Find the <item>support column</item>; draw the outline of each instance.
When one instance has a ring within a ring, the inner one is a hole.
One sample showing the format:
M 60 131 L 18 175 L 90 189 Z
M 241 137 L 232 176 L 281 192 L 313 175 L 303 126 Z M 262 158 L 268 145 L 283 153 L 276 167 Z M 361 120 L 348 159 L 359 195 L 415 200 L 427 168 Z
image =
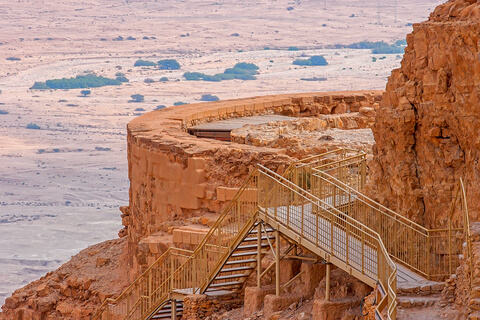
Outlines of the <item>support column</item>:
M 262 239 L 261 229 L 261 225 L 262 224 L 258 223 L 257 230 L 257 287 L 260 288 L 261 288 L 261 280 L 262 268 L 261 264 L 262 258 L 261 254 L 262 246 L 261 247 L 262 242 L 261 237 Z
M 275 247 L 275 251 L 276 269 L 276 296 L 280 296 L 280 234 L 278 230 L 276 230 L 275 233 L 275 242 L 276 240 Z
M 177 320 L 177 305 L 176 300 L 171 300 L 171 319 L 173 320 Z
M 330 281 L 331 267 L 331 263 L 327 263 L 326 268 L 326 296 L 325 294 L 326 301 L 330 301 Z

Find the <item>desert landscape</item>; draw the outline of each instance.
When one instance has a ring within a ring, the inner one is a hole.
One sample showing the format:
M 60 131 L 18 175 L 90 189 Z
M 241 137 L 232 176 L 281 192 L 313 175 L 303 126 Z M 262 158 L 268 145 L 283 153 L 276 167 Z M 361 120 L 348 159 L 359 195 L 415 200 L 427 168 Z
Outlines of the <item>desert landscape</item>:
M 352 49 L 344 46 L 363 41 L 384 41 L 390 44 L 403 39 L 412 29 L 412 23 L 423 21 L 434 8 L 443 1 L 398 1 L 372 2 L 339 0 L 265 1 L 180 1 L 152 0 L 68 1 L 0 0 L 0 151 L 0 305 L 16 289 L 56 268 L 87 246 L 116 237 L 121 225 L 119 206 L 128 204 L 128 187 L 126 145 L 126 124 L 138 115 L 161 106 L 199 102 L 202 95 L 211 94 L 222 100 L 262 95 L 299 92 L 384 89 L 391 70 L 399 67 L 402 54 L 373 54 L 371 49 Z M 31 90 L 35 82 L 72 77 L 92 72 L 110 78 L 121 72 L 130 80 L 122 85 L 93 88 L 88 96 L 82 96 L 81 89 L 61 90 Z M 182 76 L 186 72 L 219 73 L 239 62 L 255 63 L 260 68 L 256 81 L 228 80 L 220 82 L 188 81 Z M 181 65 L 180 70 L 160 70 L 155 67 L 133 67 L 138 59 L 153 61 L 175 58 Z M 296 66 L 291 63 L 296 59 L 322 54 L 329 63 L 325 66 Z M 144 95 L 144 101 L 132 102 L 130 97 L 135 94 Z M 167 76 L 168 81 L 158 81 Z M 144 79 L 154 79 L 148 84 Z

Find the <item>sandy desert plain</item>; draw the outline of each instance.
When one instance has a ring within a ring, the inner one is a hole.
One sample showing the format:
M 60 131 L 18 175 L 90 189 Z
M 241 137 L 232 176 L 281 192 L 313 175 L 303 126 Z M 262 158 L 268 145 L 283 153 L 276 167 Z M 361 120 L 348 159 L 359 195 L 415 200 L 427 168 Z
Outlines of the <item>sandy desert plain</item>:
M 397 54 L 375 55 L 369 50 L 327 48 L 337 44 L 349 44 L 363 40 L 392 42 L 404 38 L 412 29 L 411 23 L 424 21 L 440 0 L 365 1 L 333 0 L 212 0 L 14 0 L 0 0 L 0 111 L 0 160 L 0 306 L 11 292 L 57 267 L 83 248 L 95 243 L 116 237 L 121 225 L 119 206 L 128 204 L 128 189 L 126 147 L 126 124 L 137 115 L 161 105 L 169 106 L 178 101 L 189 103 L 198 101 L 203 94 L 212 94 L 224 99 L 281 93 L 344 90 L 383 89 L 391 70 L 399 66 L 402 56 Z M 29 90 L 34 82 L 73 76 L 92 71 L 110 78 L 122 71 L 131 82 L 120 85 L 91 89 L 91 96 L 81 97 L 80 90 Z M 219 82 L 186 81 L 182 76 L 184 72 L 193 71 L 214 74 L 243 61 L 257 64 L 260 68 L 258 79 L 251 81 L 232 80 Z M 176 59 L 183 68 L 173 71 L 135 67 L 134 62 L 139 58 L 154 61 L 167 58 Z M 324 55 L 329 65 L 316 67 L 292 66 L 293 59 L 302 56 Z M 145 102 L 129 103 L 132 94 L 144 94 Z M 304 81 L 300 78 L 327 77 L 327 81 Z M 37 124 L 41 129 L 26 129 L 30 123 Z M 155 83 L 146 84 L 144 78 L 153 78 Z M 169 77 L 169 82 L 158 82 L 160 77 Z M 299 47 L 298 51 L 287 50 L 291 46 Z M 112 41 L 120 35 L 126 40 Z M 12 57 L 20 59 L 15 61 L 7 60 Z

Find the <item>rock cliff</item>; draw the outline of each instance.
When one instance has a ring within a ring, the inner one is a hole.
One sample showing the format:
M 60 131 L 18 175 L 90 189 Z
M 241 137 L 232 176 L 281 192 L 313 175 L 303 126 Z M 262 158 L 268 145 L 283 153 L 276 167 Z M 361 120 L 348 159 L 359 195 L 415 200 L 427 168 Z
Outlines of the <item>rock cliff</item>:
M 370 194 L 380 202 L 427 227 L 445 226 L 456 183 L 463 177 L 467 190 L 468 202 L 471 218 L 478 220 L 480 212 L 480 173 L 479 169 L 480 151 L 480 56 L 479 49 L 480 21 L 480 3 L 473 0 L 454 0 L 437 7 L 426 22 L 413 25 L 413 32 L 407 36 L 407 47 L 400 68 L 393 71 L 389 79 L 384 97 L 376 113 L 376 120 L 373 130 L 376 143 L 374 147 L 374 159 L 370 166 L 372 173 Z

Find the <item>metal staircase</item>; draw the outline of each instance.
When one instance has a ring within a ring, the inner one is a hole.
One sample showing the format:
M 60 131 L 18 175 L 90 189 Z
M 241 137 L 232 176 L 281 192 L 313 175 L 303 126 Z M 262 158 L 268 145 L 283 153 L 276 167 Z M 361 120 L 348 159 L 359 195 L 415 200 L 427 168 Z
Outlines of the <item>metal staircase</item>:
M 171 248 L 116 299 L 107 299 L 91 319 L 98 320 L 122 319 L 127 320 L 160 319 L 164 316 L 179 319 L 182 310 L 179 302 L 187 295 L 197 293 L 212 295 L 221 295 L 242 290 L 251 274 L 257 269 L 257 285 L 265 273 L 275 266 L 276 282 L 276 294 L 280 294 L 279 278 L 280 270 L 280 237 L 292 244 L 287 252 L 294 246 L 307 250 L 326 262 L 337 266 L 372 287 L 378 288 L 379 296 L 376 312 L 376 319 L 396 319 L 396 295 L 397 267 L 394 260 L 428 277 L 445 277 L 446 261 L 450 269 L 458 262 L 453 258 L 456 254 L 459 240 L 450 233 L 440 232 L 435 238 L 428 233 L 422 238 L 419 226 L 369 199 L 359 192 L 365 184 L 366 170 L 364 153 L 355 150 L 341 149 L 294 163 L 282 177 L 260 165 L 252 172 L 194 252 Z M 262 272 L 261 262 L 264 255 L 271 250 L 276 261 Z M 427 257 L 417 264 L 421 251 Z M 394 236 L 388 232 L 389 228 L 396 228 Z

